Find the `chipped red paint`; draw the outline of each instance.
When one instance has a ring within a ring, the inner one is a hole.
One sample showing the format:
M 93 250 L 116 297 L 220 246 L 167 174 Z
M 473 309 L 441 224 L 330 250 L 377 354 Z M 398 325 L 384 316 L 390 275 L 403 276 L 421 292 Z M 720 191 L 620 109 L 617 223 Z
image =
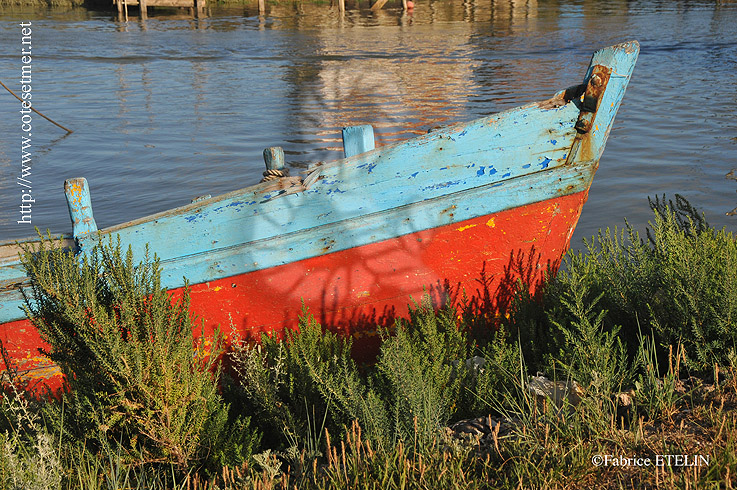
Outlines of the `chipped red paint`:
M 520 259 L 527 264 L 525 273 L 533 287 L 539 282 L 548 265 L 556 266 L 567 248 L 588 192 L 575 194 L 427 230 L 372 244 L 332 253 L 272 268 L 191 286 L 191 309 L 206 320 L 209 328 L 219 323 L 227 334 L 230 322 L 241 335 L 252 336 L 261 332 L 295 326 L 303 302 L 322 324 L 349 334 L 358 335 L 373 324 L 390 324 L 396 316 L 406 316 L 411 297 L 419 302 L 425 289 L 438 301 L 442 295 L 457 294 L 460 287 L 470 296 L 482 294 L 480 281 L 482 270 L 487 278 L 493 278 L 491 296 L 503 301 L 505 297 L 498 289 L 516 280 L 520 271 L 510 270 L 510 263 Z

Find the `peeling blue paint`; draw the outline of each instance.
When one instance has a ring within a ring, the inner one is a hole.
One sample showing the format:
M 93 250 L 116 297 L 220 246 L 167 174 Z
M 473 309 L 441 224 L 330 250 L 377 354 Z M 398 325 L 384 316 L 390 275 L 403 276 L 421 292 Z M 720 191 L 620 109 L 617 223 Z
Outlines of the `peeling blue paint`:
M 522 168 L 526 169 L 531 167 L 531 164 L 526 164 L 525 166 L 524 164 Z
M 503 178 L 507 178 L 511 176 L 511 172 L 509 172 L 505 174 L 501 177 Z
M 549 158 L 545 157 L 543 161 L 541 162 L 540 163 L 541 168 L 544 169 L 548 168 L 549 164 L 552 160 Z
M 458 185 L 461 181 L 449 181 L 447 182 L 441 183 L 428 186 L 421 189 L 423 191 L 427 191 L 437 189 L 454 186 L 454 185 Z
M 407 179 L 410 179 L 416 177 L 419 173 L 420 172 L 415 172 Z
M 480 166 L 479 170 L 476 173 L 477 176 L 481 176 L 485 174 L 485 168 L 484 166 Z
M 462 131 L 458 136 L 461 137 L 466 135 L 467 134 L 467 130 Z
M 557 144 L 557 140 L 553 139 L 552 138 L 551 142 L 554 146 L 555 145 Z

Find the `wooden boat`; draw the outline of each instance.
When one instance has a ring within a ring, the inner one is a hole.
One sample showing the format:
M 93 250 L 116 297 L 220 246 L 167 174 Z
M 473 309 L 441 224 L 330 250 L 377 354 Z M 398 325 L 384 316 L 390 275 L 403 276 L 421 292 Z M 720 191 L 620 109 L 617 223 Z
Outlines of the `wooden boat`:
M 490 311 L 501 308 L 509 298 L 509 287 L 520 277 L 533 289 L 548 267 L 556 268 L 567 248 L 639 52 L 639 44 L 634 41 L 596 51 L 582 83 L 559 93 L 551 99 L 470 122 L 441 128 L 417 138 L 374 149 L 372 129 L 366 126 L 343 129 L 345 159 L 314 164 L 298 176 L 280 176 L 284 155 L 277 147 L 265 150 L 265 159 L 275 179 L 217 197 L 200 199 L 182 207 L 101 230 L 97 230 L 85 179 L 68 179 L 65 189 L 73 224 L 73 236 L 65 238 L 69 247 L 85 251 L 101 238 L 118 235 L 140 260 L 148 243 L 161 260 L 163 285 L 177 294 L 187 277 L 191 285 L 191 309 L 206 322 L 207 328 L 236 329 L 242 337 L 295 325 L 304 303 L 323 325 L 360 337 L 407 314 L 408 304 L 429 292 L 437 302 L 461 293 Z M 17 259 L 17 244 L 0 245 L 0 340 L 31 378 L 55 376 L 54 368 L 37 352 L 41 342 L 20 308 L 26 279 Z

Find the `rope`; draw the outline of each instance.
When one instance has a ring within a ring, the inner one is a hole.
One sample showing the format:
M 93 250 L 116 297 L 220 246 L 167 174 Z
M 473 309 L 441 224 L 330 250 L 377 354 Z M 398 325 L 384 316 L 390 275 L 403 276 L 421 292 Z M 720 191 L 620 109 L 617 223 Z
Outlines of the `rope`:
M 277 169 L 270 169 L 263 172 L 263 178 L 261 181 L 261 183 L 279 179 L 279 178 L 288 177 L 289 173 L 288 169 L 279 170 Z
M 68 133 L 73 133 L 73 131 L 57 123 L 34 108 L 30 106 L 30 109 L 44 118 L 50 122 L 64 130 Z M 17 99 L 22 102 L 24 101 L 19 97 L 0 80 L 0 84 Z

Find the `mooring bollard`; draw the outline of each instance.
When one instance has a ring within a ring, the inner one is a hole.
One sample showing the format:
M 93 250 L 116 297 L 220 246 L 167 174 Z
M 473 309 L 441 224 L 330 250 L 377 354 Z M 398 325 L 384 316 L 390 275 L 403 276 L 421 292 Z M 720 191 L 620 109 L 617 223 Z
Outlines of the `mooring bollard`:
M 285 168 L 284 150 L 280 147 L 268 147 L 263 152 L 263 156 L 267 170 L 263 174 L 263 178 L 260 182 L 264 182 L 288 176 L 288 169 Z

